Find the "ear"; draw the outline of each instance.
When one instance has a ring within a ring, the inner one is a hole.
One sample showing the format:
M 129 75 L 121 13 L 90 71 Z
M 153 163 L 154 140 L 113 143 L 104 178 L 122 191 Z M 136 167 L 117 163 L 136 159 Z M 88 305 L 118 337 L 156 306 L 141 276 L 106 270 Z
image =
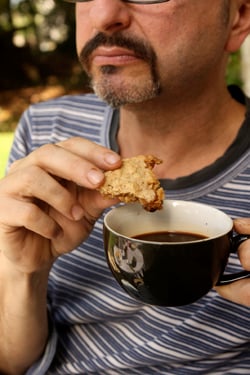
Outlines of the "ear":
M 244 40 L 250 32 L 250 0 L 239 0 L 237 2 L 236 9 L 233 10 L 233 18 L 231 26 L 231 30 L 225 47 L 226 51 L 230 53 L 238 50 L 242 44 Z

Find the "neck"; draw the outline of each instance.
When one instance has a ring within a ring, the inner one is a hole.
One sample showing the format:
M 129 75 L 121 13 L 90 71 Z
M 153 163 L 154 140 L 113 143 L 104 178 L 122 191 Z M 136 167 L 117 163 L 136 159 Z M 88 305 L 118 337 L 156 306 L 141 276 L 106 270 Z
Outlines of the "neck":
M 162 178 L 175 178 L 191 174 L 212 163 L 226 151 L 235 138 L 244 118 L 245 107 L 232 99 L 226 88 L 221 92 L 210 96 L 206 95 L 195 98 L 189 98 L 174 100 L 163 96 L 142 105 L 127 106 L 121 109 L 121 121 L 118 136 L 118 142 L 122 157 L 128 157 L 140 154 L 153 154 L 163 160 L 163 164 L 157 167 L 155 171 Z

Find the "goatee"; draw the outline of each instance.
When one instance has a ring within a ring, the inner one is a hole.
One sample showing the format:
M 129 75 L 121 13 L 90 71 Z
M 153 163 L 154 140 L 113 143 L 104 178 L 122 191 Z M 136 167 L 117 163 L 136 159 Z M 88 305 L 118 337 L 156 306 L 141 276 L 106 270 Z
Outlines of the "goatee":
M 130 36 L 126 36 L 120 33 L 110 36 L 103 33 L 99 33 L 85 45 L 78 57 L 83 68 L 89 76 L 91 85 L 96 94 L 110 105 L 114 107 L 118 107 L 126 104 L 139 103 L 156 97 L 160 92 L 160 86 L 156 64 L 156 56 L 153 50 L 149 44 Z M 127 79 L 123 79 L 115 84 L 112 78 L 121 73 L 122 67 L 113 65 L 104 65 L 99 68 L 98 74 L 91 74 L 90 58 L 92 53 L 98 46 L 113 46 L 122 47 L 132 51 L 137 58 L 141 60 L 147 68 L 147 77 L 142 77 L 134 80 L 129 78 Z

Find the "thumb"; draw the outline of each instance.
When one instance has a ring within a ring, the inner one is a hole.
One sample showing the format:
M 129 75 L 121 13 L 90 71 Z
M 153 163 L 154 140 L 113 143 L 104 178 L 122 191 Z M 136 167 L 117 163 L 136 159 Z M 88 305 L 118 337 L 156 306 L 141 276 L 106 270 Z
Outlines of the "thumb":
M 250 234 L 250 218 L 239 218 L 234 220 L 234 229 L 239 233 Z

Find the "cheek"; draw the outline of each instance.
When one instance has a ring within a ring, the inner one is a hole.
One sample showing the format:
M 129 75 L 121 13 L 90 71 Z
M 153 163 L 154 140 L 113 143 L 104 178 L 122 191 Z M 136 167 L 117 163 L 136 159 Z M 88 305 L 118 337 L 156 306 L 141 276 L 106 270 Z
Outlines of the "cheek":
M 78 57 L 83 48 L 86 44 L 93 36 L 93 35 L 91 32 L 90 27 L 89 29 L 85 23 L 83 27 L 77 27 L 76 30 L 76 48 Z
M 87 37 L 86 32 L 86 27 L 81 27 L 80 23 L 79 25 L 78 23 L 76 26 L 76 48 L 78 56 L 86 42 Z
M 85 10 L 81 10 L 81 3 L 77 3 L 76 6 L 76 13 L 75 17 L 76 21 L 76 28 L 75 26 L 76 34 L 76 47 L 78 55 L 81 51 L 83 47 L 90 38 L 91 38 L 92 34 L 91 30 L 92 30 L 88 21 L 88 12 Z
M 151 42 L 155 47 L 155 52 L 156 52 L 159 64 L 163 67 L 167 68 L 169 64 L 182 64 L 192 65 L 196 62 L 205 63 L 221 57 L 225 53 L 224 49 L 226 40 L 226 32 L 225 28 L 222 29 L 220 25 L 214 25 L 213 29 L 206 27 L 202 28 L 196 24 L 193 28 L 182 26 L 173 25 L 158 32 L 159 39 Z
M 83 40 L 82 35 L 81 35 L 77 33 L 76 34 L 76 48 L 77 54 L 79 57 L 82 48 L 84 44 Z

